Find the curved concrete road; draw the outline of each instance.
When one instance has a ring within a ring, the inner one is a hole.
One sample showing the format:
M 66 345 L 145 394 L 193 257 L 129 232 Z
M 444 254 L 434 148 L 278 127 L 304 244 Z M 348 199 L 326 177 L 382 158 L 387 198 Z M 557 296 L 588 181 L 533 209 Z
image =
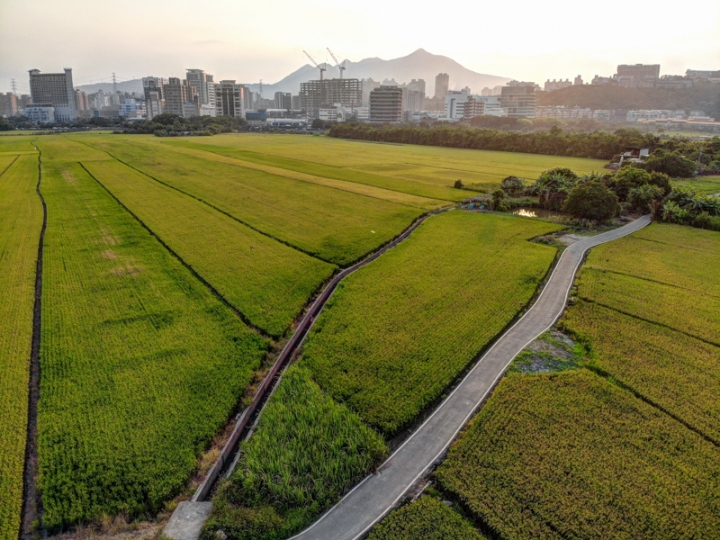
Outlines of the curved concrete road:
M 563 313 L 574 277 L 587 250 L 600 244 L 617 239 L 637 231 L 650 223 L 650 216 L 644 216 L 620 228 L 592 237 L 587 237 L 571 245 L 564 251 L 537 301 L 483 356 L 455 389 L 428 418 L 388 459 L 375 474 L 368 476 L 310 527 L 292 538 L 300 540 L 357 540 L 387 514 L 406 493 L 444 454 L 451 443 L 493 388 L 513 359 L 531 342 L 551 327 Z

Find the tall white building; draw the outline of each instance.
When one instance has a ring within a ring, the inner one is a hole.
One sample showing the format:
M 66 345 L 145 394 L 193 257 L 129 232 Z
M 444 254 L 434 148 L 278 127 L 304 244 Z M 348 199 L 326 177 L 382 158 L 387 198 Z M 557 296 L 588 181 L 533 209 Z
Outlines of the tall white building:
M 41 74 L 39 70 L 35 69 L 29 71 L 31 93 L 33 105 L 50 107 L 54 109 L 55 122 L 69 122 L 75 120 L 77 114 L 71 68 L 64 68 L 64 73 Z
M 464 117 L 464 106 L 468 99 L 469 95 L 465 90 L 459 91 L 448 90 L 445 94 L 445 118 L 452 120 L 459 120 Z
M 145 98 L 146 118 L 149 120 L 163 113 L 164 109 L 164 99 L 163 90 L 164 80 L 158 77 L 151 76 L 147 77 L 143 77 L 142 80 Z
M 213 75 L 207 74 L 203 70 L 197 69 L 187 69 L 186 80 L 188 86 L 194 88 L 196 93 L 199 98 L 199 116 L 216 116 L 216 93 Z

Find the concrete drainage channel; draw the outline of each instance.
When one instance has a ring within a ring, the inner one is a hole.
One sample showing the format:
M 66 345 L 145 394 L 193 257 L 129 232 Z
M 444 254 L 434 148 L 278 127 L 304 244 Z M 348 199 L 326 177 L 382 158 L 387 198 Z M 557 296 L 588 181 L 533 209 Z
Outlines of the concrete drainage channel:
M 195 493 L 190 501 L 183 501 L 179 503 L 163 531 L 164 536 L 176 540 L 197 540 L 204 524 L 212 509 L 212 502 L 206 501 L 220 475 L 224 472 L 228 475 L 232 472 L 239 458 L 238 444 L 243 434 L 249 437 L 262 409 L 272 393 L 284 369 L 288 364 L 293 354 L 302 344 L 311 327 L 340 282 L 346 277 L 374 260 L 406 239 L 428 218 L 446 211 L 442 210 L 420 218 L 394 240 L 361 261 L 343 270 L 331 280 L 312 304 L 298 325 L 293 335 L 283 349 L 259 388 L 251 404 L 239 415 L 238 420 L 220 455 Z

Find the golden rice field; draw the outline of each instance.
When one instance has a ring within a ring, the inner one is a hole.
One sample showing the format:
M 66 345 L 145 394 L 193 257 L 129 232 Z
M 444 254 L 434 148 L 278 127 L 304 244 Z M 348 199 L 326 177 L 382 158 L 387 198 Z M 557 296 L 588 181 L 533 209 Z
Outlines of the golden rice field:
M 590 371 L 583 369 L 554 374 L 526 375 L 513 374 L 506 377 L 460 439 L 453 446 L 437 473 L 439 483 L 500 538 L 596 539 L 619 538 L 650 539 L 709 538 L 720 529 L 720 461 L 716 446 L 657 409 Z

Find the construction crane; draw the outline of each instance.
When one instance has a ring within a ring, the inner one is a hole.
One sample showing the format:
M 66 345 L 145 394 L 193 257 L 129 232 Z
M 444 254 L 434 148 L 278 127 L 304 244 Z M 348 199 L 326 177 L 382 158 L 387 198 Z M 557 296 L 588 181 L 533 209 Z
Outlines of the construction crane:
M 327 49 L 328 51 L 331 56 L 335 62 L 340 71 L 340 79 L 344 78 L 343 77 L 343 72 L 346 68 L 344 64 L 346 64 L 344 60 L 342 64 L 338 62 L 337 58 L 335 56 L 332 51 L 328 48 Z
M 314 59 L 310 54 L 303 50 L 304 53 L 311 61 L 320 71 L 320 79 L 322 82 L 324 73 L 327 69 L 327 67 L 321 67 Z M 326 63 L 322 65 L 326 66 Z

